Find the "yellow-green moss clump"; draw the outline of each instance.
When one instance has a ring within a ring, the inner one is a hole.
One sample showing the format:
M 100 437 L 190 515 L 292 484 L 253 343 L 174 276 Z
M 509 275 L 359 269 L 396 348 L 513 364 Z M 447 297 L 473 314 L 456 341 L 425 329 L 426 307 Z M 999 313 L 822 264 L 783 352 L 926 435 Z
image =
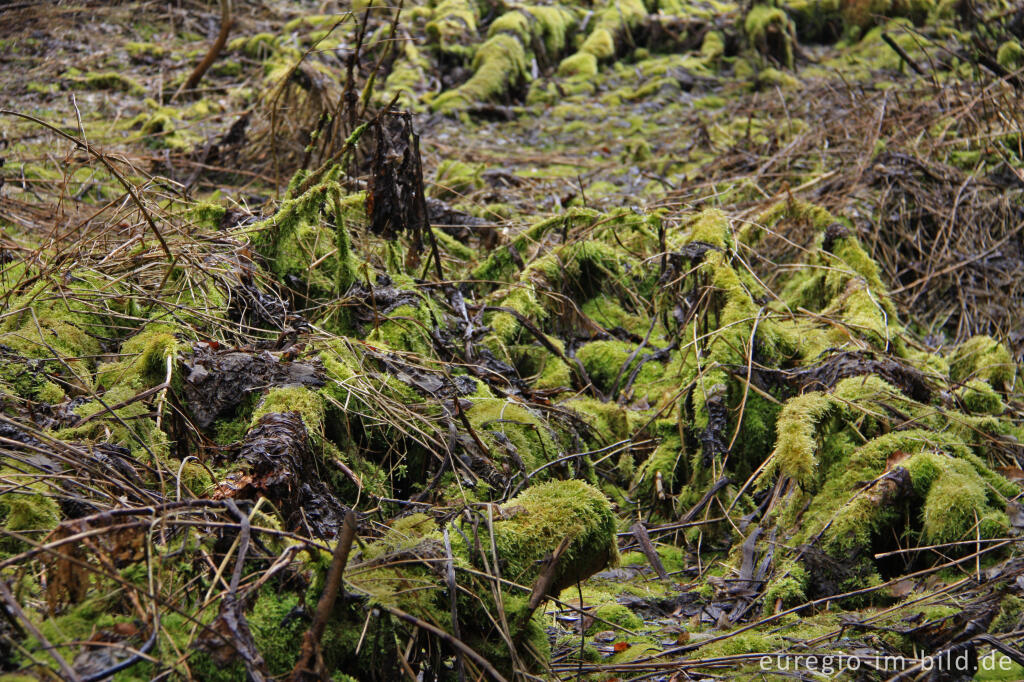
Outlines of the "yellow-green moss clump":
M 574 480 L 549 482 L 531 487 L 502 507 L 493 517 L 494 555 L 485 541 L 483 554 L 471 539 L 476 531 L 468 523 L 449 534 L 460 589 L 459 606 L 461 633 L 471 645 L 500 668 L 509 668 L 511 660 L 507 646 L 495 627 L 499 615 L 487 580 L 464 568 L 490 566 L 497 557 L 503 578 L 522 585 L 532 585 L 543 566 L 543 561 L 566 537 L 570 541 L 558 564 L 552 594 L 587 577 L 617 559 L 614 516 L 607 498 L 586 483 Z M 367 547 L 351 561 L 346 576 L 346 589 L 369 598 L 371 608 L 376 604 L 395 607 L 449 630 L 451 626 L 450 608 L 443 583 L 439 584 L 430 563 L 445 556 L 440 533 L 430 516 L 415 514 L 395 521 L 382 538 Z M 540 613 L 530 614 L 527 605 L 528 594 L 522 590 L 503 589 L 500 598 L 513 638 L 527 648 L 526 665 L 536 670 L 550 652 Z M 334 641 L 334 660 L 356 663 L 359 634 L 366 620 L 361 610 L 347 609 L 337 615 L 339 631 L 352 630 L 352 634 Z
M 609 623 L 627 630 L 635 631 L 641 629 L 644 624 L 643 620 L 623 605 L 617 604 L 603 604 L 594 610 L 595 619 L 586 633 L 591 634 L 608 628 Z
M 351 251 L 347 223 L 353 212 L 362 213 L 362 195 L 342 196 L 338 179 L 341 169 L 335 166 L 320 177 L 318 182 L 299 196 L 286 198 L 273 216 L 250 228 L 251 239 L 258 250 L 267 256 L 271 270 L 294 290 L 298 283 L 310 296 L 331 297 L 345 292 L 355 279 L 357 266 Z
M 1019 42 L 1010 40 L 1004 43 L 1000 46 L 997 52 L 997 61 L 1006 71 L 1015 72 L 1024 68 L 1024 49 Z
M 744 21 L 744 30 L 752 48 L 758 52 L 775 60 L 783 66 L 789 68 L 793 68 L 793 42 L 795 38 L 795 28 L 793 23 L 782 9 L 765 5 L 757 5 L 750 10 Z
M 484 183 L 482 176 L 484 168 L 483 164 L 470 164 L 454 159 L 444 159 L 439 163 L 433 184 L 430 188 L 430 195 L 439 198 L 455 198 L 482 187 Z
M 585 368 L 588 376 L 598 388 L 606 392 L 621 389 L 634 370 L 640 367 L 634 382 L 642 386 L 662 376 L 662 368 L 658 362 L 641 362 L 647 355 L 634 344 L 618 341 L 594 341 L 580 348 L 575 354 Z
M 545 554 L 567 537 L 571 539 L 557 566 L 551 592 L 555 594 L 611 564 L 619 562 L 615 540 L 616 522 L 609 500 L 599 491 L 581 480 L 544 482 L 531 487 L 503 506 L 504 521 L 494 525 L 495 543 L 505 565 L 503 576 L 520 584 L 531 585 L 536 578 Z
M 62 517 L 59 506 L 55 500 L 43 491 L 39 491 L 32 493 L 10 493 L 0 496 L 0 513 L 3 517 L 4 528 L 10 532 L 19 533 L 35 533 L 39 537 L 54 529 L 60 522 Z M 11 470 L 6 470 L 7 475 L 11 474 Z
M 802 564 L 790 561 L 779 568 L 777 575 L 769 582 L 765 590 L 763 610 L 766 615 L 770 614 L 777 609 L 787 609 L 805 602 L 808 577 L 808 573 Z
M 989 383 L 980 379 L 971 379 L 963 386 L 957 390 L 956 394 L 964 408 L 968 412 L 994 415 L 999 416 L 1005 411 L 1006 407 L 1000 394 L 995 391 Z
M 274 387 L 264 396 L 254 411 L 250 423 L 250 428 L 254 428 L 265 414 L 284 412 L 298 412 L 307 430 L 315 437 L 322 434 L 325 408 L 323 399 L 317 392 L 304 387 Z
M 146 145 L 155 149 L 167 149 L 184 150 L 191 146 L 177 128 L 170 114 L 164 111 L 157 111 L 151 114 L 141 114 L 130 122 L 131 127 L 137 127 Z
M 105 327 L 103 317 L 97 313 L 97 308 L 82 302 L 89 300 L 89 292 L 106 288 L 107 282 L 87 270 L 69 272 L 70 282 L 66 284 L 46 279 L 38 282 L 20 295 L 11 298 L 7 314 L 0 323 L 0 343 L 23 357 L 46 360 L 45 366 L 67 383 L 85 389 L 91 387 L 94 359 L 101 350 L 98 333 Z M 65 360 L 58 363 L 55 355 Z
M 381 92 L 375 95 L 375 100 L 381 107 L 396 101 L 397 105 L 404 108 L 423 109 L 419 95 L 424 90 L 431 67 L 430 61 L 412 41 L 404 38 L 395 38 L 401 41 L 397 49 L 399 54 Z
M 489 27 L 487 40 L 476 49 L 472 61 L 473 76 L 464 84 L 437 97 L 432 103 L 433 109 L 444 112 L 451 112 L 494 99 L 522 87 L 529 77 L 528 66 L 535 56 L 534 45 L 543 46 L 544 51 L 554 56 L 561 52 L 569 29 L 576 20 L 575 13 L 560 7 L 527 7 L 502 14 Z M 438 27 L 439 38 L 444 46 L 443 35 Z M 539 57 L 546 61 L 546 54 Z
M 936 452 L 922 452 L 906 462 L 906 468 L 910 473 L 915 491 L 926 499 L 921 514 L 923 524 L 922 539 L 930 545 L 968 539 L 977 533 L 983 538 L 999 537 L 1007 532 L 1009 522 L 1001 508 L 999 493 L 990 486 L 991 475 L 986 478 L 974 463 Z
M 478 435 L 489 447 L 489 455 L 499 462 L 506 462 L 513 471 L 525 466 L 525 474 L 530 473 L 544 464 L 560 456 L 562 449 L 555 441 L 551 428 L 542 417 L 521 403 L 498 398 L 477 399 L 468 413 L 469 420 Z
M 145 89 L 136 80 L 120 72 L 109 71 L 103 72 L 87 73 L 83 75 L 74 75 L 70 80 L 70 86 L 76 89 L 93 90 L 110 90 L 138 96 L 145 93 Z
M 1016 372 L 1016 365 L 1006 347 L 988 336 L 976 336 L 954 348 L 949 357 L 950 371 L 950 380 L 957 382 L 963 382 L 973 379 L 982 379 L 997 389 L 1008 388 L 1013 382 Z
M 274 34 L 268 33 L 260 33 L 247 37 L 239 37 L 232 40 L 228 43 L 229 50 L 240 52 L 249 57 L 260 60 L 265 59 L 276 51 L 278 38 Z
M 127 42 L 124 46 L 125 50 L 133 61 L 137 61 L 149 58 L 157 59 L 166 55 L 167 50 L 164 46 L 150 42 Z
M 610 2 L 597 12 L 591 23 L 592 28 L 577 52 L 563 60 L 559 66 L 559 74 L 564 75 L 588 76 L 597 73 L 597 62 L 606 61 L 614 57 L 621 45 L 632 41 L 632 33 L 647 16 L 646 8 L 641 0 L 628 0 L 624 2 Z
M 174 325 L 162 323 L 147 323 L 121 345 L 122 360 L 102 365 L 97 371 L 98 384 L 108 389 L 119 386 L 134 390 L 149 388 L 164 382 L 167 377 L 169 359 L 172 372 L 175 368 L 177 354 L 183 345 L 175 335 L 181 332 Z
M 474 43 L 477 36 L 477 25 L 480 17 L 477 3 L 470 0 L 441 0 L 434 9 L 433 19 L 426 24 L 426 32 L 436 49 L 442 52 L 465 58 L 471 55 Z

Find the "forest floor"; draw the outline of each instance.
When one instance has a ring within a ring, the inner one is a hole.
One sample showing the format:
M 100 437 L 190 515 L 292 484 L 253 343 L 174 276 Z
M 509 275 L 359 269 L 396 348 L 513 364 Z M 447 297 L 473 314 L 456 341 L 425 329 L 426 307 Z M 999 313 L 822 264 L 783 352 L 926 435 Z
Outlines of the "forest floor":
M 0 2 L 0 612 L 0 680 L 759 679 L 1024 679 L 1024 402 L 1019 367 L 1024 346 L 1024 9 L 1007 2 L 788 0 L 757 4 L 695 0 L 513 3 L 500 0 L 151 2 Z

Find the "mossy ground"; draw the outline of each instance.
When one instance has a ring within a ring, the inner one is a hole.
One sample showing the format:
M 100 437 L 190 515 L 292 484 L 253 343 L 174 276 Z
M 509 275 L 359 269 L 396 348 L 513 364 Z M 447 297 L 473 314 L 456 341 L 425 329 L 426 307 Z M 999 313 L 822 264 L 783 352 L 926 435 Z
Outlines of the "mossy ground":
M 1021 67 L 1020 36 L 979 37 L 944 3 L 766 3 L 616 2 L 493 6 L 466 0 L 407 3 L 393 31 L 393 7 L 326 3 L 315 16 L 299 3 L 271 0 L 238 17 L 224 51 L 195 93 L 176 92 L 209 44 L 208 24 L 180 9 L 135 12 L 126 2 L 50 15 L 45 4 L 23 8 L 1 31 L 0 106 L 36 116 L 103 151 L 136 196 L 80 146 L 28 120 L 5 116 L 0 219 L 0 405 L 3 411 L 0 570 L 45 636 L 76 666 L 93 665 L 98 643 L 141 647 L 158 608 L 162 628 L 149 657 L 115 678 L 241 679 L 244 663 L 195 642 L 214 622 L 240 546 L 228 507 L 186 507 L 237 496 L 253 528 L 241 607 L 269 675 L 288 674 L 321 591 L 333 536 L 310 531 L 326 504 L 284 509 L 278 484 L 302 463 L 305 484 L 363 515 L 360 541 L 324 641 L 328 668 L 403 676 L 404 665 L 453 676 L 453 651 L 384 612 L 387 605 L 452 632 L 443 530 L 448 529 L 465 641 L 507 674 L 576 675 L 579 649 L 588 675 L 672 649 L 662 661 L 733 656 L 731 673 L 756 673 L 744 656 L 806 645 L 823 654 L 852 649 L 912 655 L 956 641 L 962 611 L 997 636 L 1019 631 L 1019 589 L 1009 576 L 1020 519 L 1019 340 L 996 304 L 936 309 L 920 287 L 1020 247 L 1007 232 L 921 280 L 922 245 L 885 250 L 896 213 L 929 227 L 936 205 L 905 182 L 950 186 L 957 211 L 938 221 L 936 245 L 964 220 L 990 231 L 1020 210 L 1021 132 L 1010 116 L 1015 85 L 982 74 Z M 395 101 L 413 114 L 443 281 L 409 235 L 374 235 L 365 209 L 376 139 L 346 118 Z M 239 353 L 278 368 L 201 428 L 183 398 L 197 352 Z M 150 510 L 174 502 L 192 511 L 160 511 L 74 548 L 71 563 L 23 554 L 33 546 L 77 532 L 76 520 L 113 507 Z M 239 465 L 238 455 L 268 416 L 297 414 L 302 454 L 268 470 Z M 51 663 L 37 641 L 20 636 L 0 674 Z M 528 594 L 563 539 L 548 604 L 530 613 Z M 644 521 L 668 580 L 658 579 L 629 528 Z M 355 83 L 344 83 L 358 16 L 369 16 Z M 979 3 L 984 26 L 1008 15 L 1000 3 Z

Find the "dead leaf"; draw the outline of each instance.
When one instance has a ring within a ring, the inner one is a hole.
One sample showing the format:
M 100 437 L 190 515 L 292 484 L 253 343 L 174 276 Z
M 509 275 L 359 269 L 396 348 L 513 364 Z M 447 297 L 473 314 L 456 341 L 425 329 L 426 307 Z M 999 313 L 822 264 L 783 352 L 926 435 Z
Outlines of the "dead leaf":
M 890 591 L 893 597 L 898 598 L 902 598 L 911 594 L 916 586 L 916 581 L 909 579 L 904 579 L 895 583 L 890 587 Z
M 996 471 L 1005 478 L 1015 483 L 1024 483 L 1024 470 L 1017 467 L 1001 466 L 1003 467 L 995 467 Z
M 895 450 L 888 456 L 886 464 L 886 471 L 890 470 L 909 456 L 908 453 L 901 450 Z

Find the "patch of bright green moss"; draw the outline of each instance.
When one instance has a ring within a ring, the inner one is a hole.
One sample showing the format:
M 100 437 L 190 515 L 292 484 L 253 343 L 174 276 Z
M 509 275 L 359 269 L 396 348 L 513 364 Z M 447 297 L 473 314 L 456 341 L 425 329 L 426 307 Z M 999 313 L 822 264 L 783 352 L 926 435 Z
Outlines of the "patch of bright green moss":
M 70 78 L 70 86 L 77 89 L 92 90 L 110 90 L 139 96 L 145 94 L 145 89 L 134 79 L 122 73 L 112 71 L 104 72 L 86 73 L 80 77 Z

